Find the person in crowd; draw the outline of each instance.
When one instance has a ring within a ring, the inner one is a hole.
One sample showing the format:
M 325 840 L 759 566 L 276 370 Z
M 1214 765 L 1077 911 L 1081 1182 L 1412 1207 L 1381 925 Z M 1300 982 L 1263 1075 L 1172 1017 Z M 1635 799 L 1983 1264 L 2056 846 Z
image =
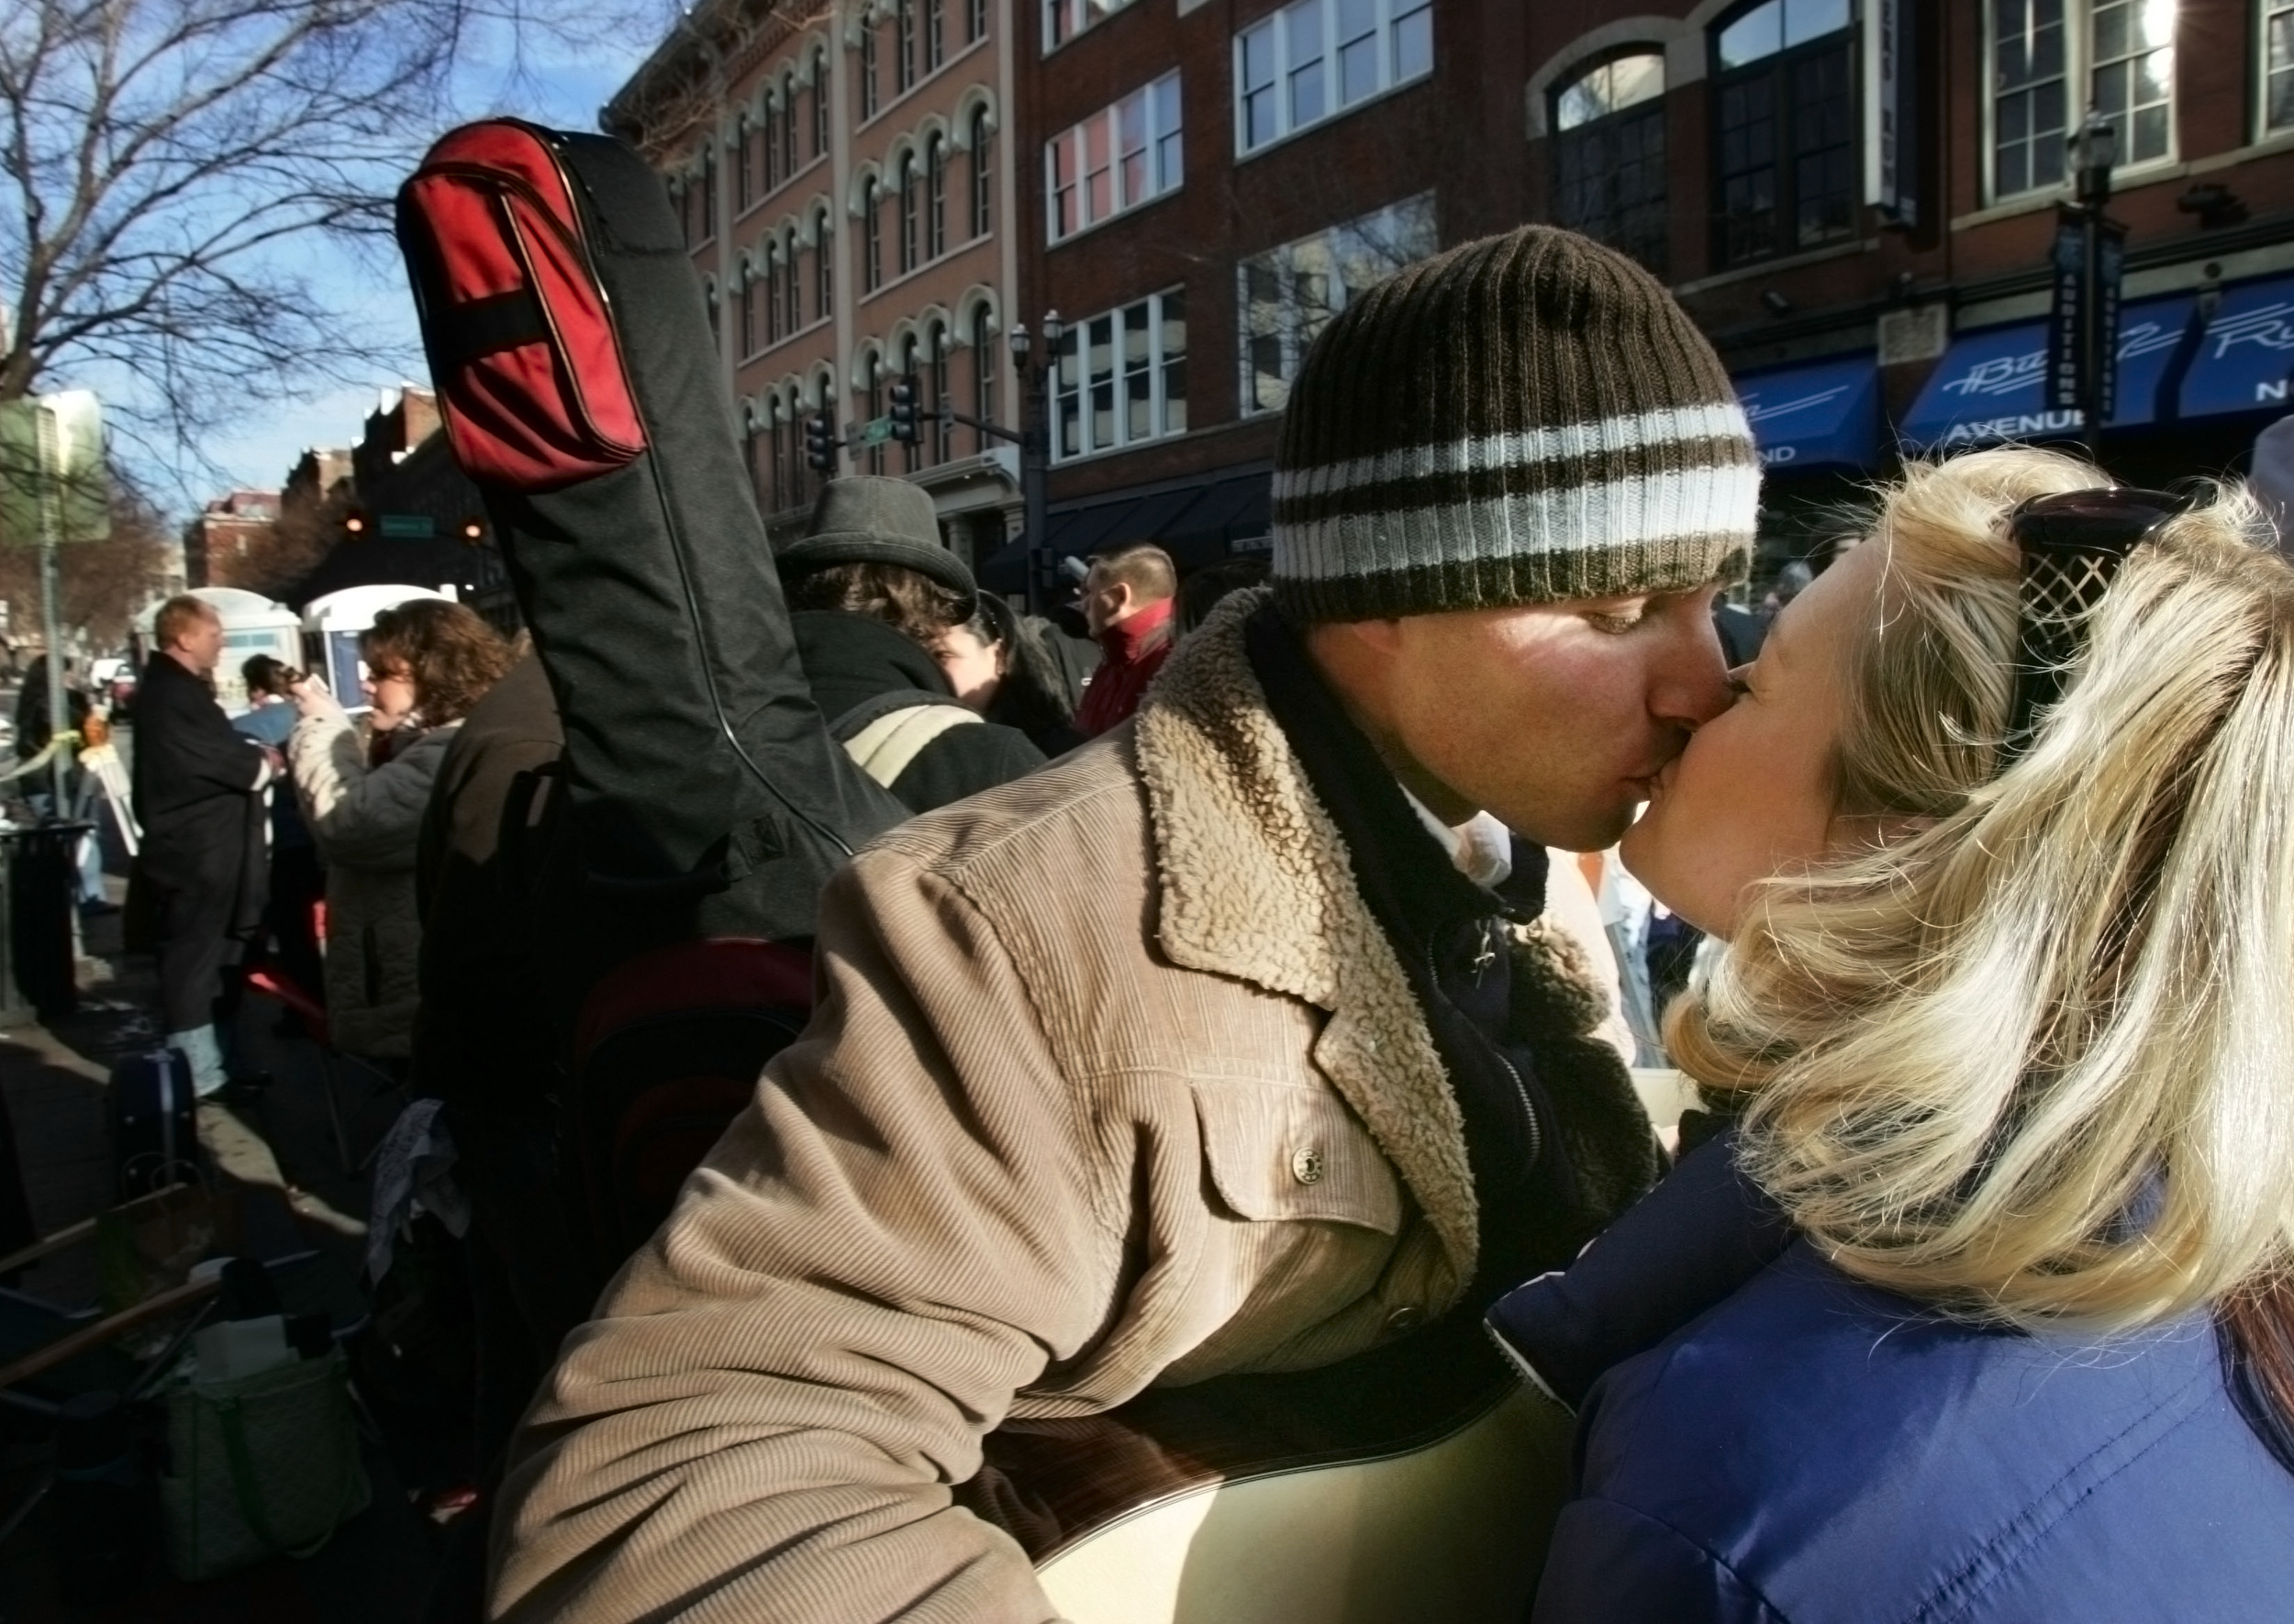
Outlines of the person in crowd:
M 833 734 L 866 772 L 914 811 L 930 810 L 1020 776 L 1043 764 L 1044 755 L 1020 729 L 987 721 L 960 701 L 934 651 L 978 613 L 979 595 L 968 567 L 941 543 L 930 495 L 908 481 L 878 475 L 830 480 L 817 503 L 806 536 L 782 550 L 777 558 L 798 653 L 817 704 Z
M 2233 486 L 2193 499 L 2117 489 L 2084 461 L 2019 448 L 1910 468 L 1883 500 L 1870 542 L 1833 565 L 1780 617 L 1734 707 L 1699 730 L 1622 849 L 1649 887 L 1728 947 L 1667 1026 L 1676 1062 L 1740 1116 L 1568 1270 L 1502 1299 L 1490 1320 L 1543 1385 L 1579 1411 L 1577 1496 L 1562 1511 L 1534 1613 L 1541 1624 L 1614 1620 L 2263 1618 L 2294 1612 L 2294 1092 L 2285 1082 L 2294 1017 L 2284 989 L 2294 954 L 2294 578 L 2257 504 Z
M 1169 555 L 1150 542 L 1132 542 L 1093 555 L 1080 600 L 1090 634 L 1102 646 L 1102 659 L 1078 705 L 1075 725 L 1088 738 L 1104 733 L 1132 716 L 1145 689 L 1168 657 L 1175 631 L 1177 574 Z
M 274 950 L 276 969 L 314 999 L 323 996 L 323 961 L 317 932 L 316 908 L 325 896 L 326 873 L 291 784 L 275 783 L 268 791 L 270 843 L 265 929 Z M 251 707 L 232 722 L 234 729 L 260 744 L 283 751 L 300 717 L 291 691 L 293 671 L 271 654 L 256 654 L 244 662 L 240 670 Z M 303 1035 L 303 1018 L 290 1010 L 281 1017 L 277 1031 L 284 1036 Z
M 99 785 L 74 760 L 65 770 L 62 801 L 57 801 L 52 773 L 46 767 L 23 777 L 26 798 L 35 816 L 41 818 L 91 819 L 101 815 L 95 804 Z M 52 736 L 49 702 L 48 662 L 44 657 L 34 661 L 26 673 L 16 707 L 16 751 L 19 762 L 29 762 L 45 750 Z M 76 899 L 83 916 L 91 917 L 117 911 L 104 894 L 101 844 L 93 833 L 80 839 L 75 849 Z M 88 691 L 75 678 L 74 661 L 63 659 L 66 726 L 87 740 L 92 705 Z
M 1779 568 L 1757 611 L 1757 617 L 1765 622 L 1771 622 L 1803 591 L 1811 584 L 1814 577 L 1813 566 L 1805 560 L 1792 559 Z
M 481 1496 L 490 1502 L 509 1436 L 568 1332 L 587 1317 L 597 1285 L 560 1160 L 563 1063 L 572 1033 L 564 999 L 551 986 L 546 891 L 561 874 L 562 723 L 541 662 L 529 649 L 472 709 L 444 752 L 422 821 L 414 872 L 421 929 L 412 1083 L 418 1095 L 439 1097 L 456 1154 L 453 1177 L 470 1202 L 464 1251 L 477 1343 L 473 1444 Z M 480 1518 L 457 1522 L 425 1618 L 437 1621 L 482 1612 L 484 1532 Z
M 1741 569 L 1753 541 L 1759 461 L 1719 358 L 1662 287 L 1626 258 L 1572 233 L 1533 225 L 1424 261 L 1355 298 L 1323 329 L 1295 381 L 1276 459 L 1272 589 L 1235 594 L 1180 644 L 1132 723 L 1026 778 L 885 834 L 829 884 L 819 911 L 819 1010 L 566 1349 L 519 1433 L 496 1524 L 494 1615 L 502 1620 L 1047 1618 L 1054 1613 L 1017 1544 L 950 1500 L 1001 1418 L 1097 1413 L 1158 1384 L 1323 1366 L 1410 1341 L 1415 1328 L 1574 1254 L 1654 1179 L 1658 1148 L 1571 947 L 1540 919 L 1547 845 L 1593 850 L 1613 842 L 1687 736 L 1729 700 L 1709 614 L 1719 578 Z M 1434 471 L 1465 446 L 1504 449 L 1469 487 L 1438 474 L 1369 484 L 1333 477 L 1371 459 Z M 1590 454 L 1541 456 L 1564 424 Z M 1630 500 L 1567 500 L 1587 479 Z
M 996 595 L 982 591 L 971 620 L 944 631 L 930 647 L 955 697 L 990 720 L 1020 730 L 1048 759 L 1083 742 L 1074 725 L 1074 706 L 1061 666 L 1048 639 L 1058 634 L 1045 621 L 1021 616 Z
M 228 1071 L 217 1008 L 227 968 L 239 962 L 262 922 L 265 900 L 263 791 L 273 779 L 273 756 L 233 729 L 215 698 L 210 682 L 225 641 L 220 617 L 212 606 L 188 594 L 166 601 L 154 619 L 155 651 L 142 673 L 137 694 L 132 800 L 144 834 L 136 864 L 135 914 L 148 917 L 159 962 L 163 1020 L 169 1045 L 185 1054 L 198 1096 L 232 1104 L 252 1103 L 262 1081 L 252 1073 L 235 1080 Z
M 368 742 L 324 685 L 308 676 L 293 687 L 301 717 L 289 740 L 288 755 L 301 810 L 327 868 L 326 998 L 332 1040 L 344 1051 L 377 1061 L 404 1062 L 411 1053 L 420 927 L 413 883 L 418 838 L 429 794 L 448 745 L 468 711 L 500 679 L 508 662 L 502 639 L 467 606 L 440 599 L 417 599 L 382 611 L 362 639 Z

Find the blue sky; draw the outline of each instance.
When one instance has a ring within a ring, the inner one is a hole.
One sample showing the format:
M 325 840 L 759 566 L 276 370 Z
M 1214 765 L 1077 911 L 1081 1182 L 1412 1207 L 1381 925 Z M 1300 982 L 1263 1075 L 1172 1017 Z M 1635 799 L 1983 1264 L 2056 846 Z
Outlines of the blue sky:
M 410 297 L 396 257 L 363 256 L 329 242 L 307 239 L 287 250 L 312 273 L 321 296 L 343 311 L 354 328 L 370 329 L 377 342 L 371 374 L 304 401 L 253 403 L 239 426 L 206 441 L 203 449 L 238 487 L 276 488 L 306 447 L 353 443 L 378 400 L 408 381 L 426 382 Z M 463 120 L 507 113 L 560 128 L 594 130 L 599 108 L 648 55 L 668 25 L 665 14 L 659 28 L 627 28 L 625 6 L 620 27 L 600 26 L 592 40 L 547 42 L 514 66 L 504 58 L 465 60 L 458 73 L 467 87 L 460 115 Z M 217 492 L 190 493 L 199 500 Z

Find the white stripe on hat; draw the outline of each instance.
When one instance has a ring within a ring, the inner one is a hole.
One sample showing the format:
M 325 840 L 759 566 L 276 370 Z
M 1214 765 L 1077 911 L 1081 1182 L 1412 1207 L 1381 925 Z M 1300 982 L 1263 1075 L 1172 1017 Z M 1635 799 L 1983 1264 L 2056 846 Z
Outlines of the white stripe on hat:
M 1333 464 L 1277 471 L 1273 479 L 1273 500 L 1323 495 L 1368 484 L 1567 460 L 1587 455 L 1703 439 L 1735 437 L 1752 440 L 1750 424 L 1739 404 L 1732 401 L 1671 408 L 1582 423 L 1398 450 Z
M 1623 481 L 1568 487 L 1544 492 L 1336 515 L 1307 523 L 1277 521 L 1273 528 L 1274 573 L 1276 578 L 1312 581 L 1379 575 L 1448 563 L 1653 545 L 1717 535 L 1754 536 L 1761 472 L 1757 464 L 1683 470 Z

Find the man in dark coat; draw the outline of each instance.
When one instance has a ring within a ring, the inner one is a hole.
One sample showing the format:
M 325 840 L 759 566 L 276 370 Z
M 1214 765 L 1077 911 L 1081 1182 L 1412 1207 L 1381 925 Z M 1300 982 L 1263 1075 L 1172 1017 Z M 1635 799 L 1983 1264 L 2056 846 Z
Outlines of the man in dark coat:
M 930 810 L 1023 775 L 1044 764 L 1045 755 L 1019 729 L 988 722 L 958 702 L 930 649 L 936 640 L 971 621 L 978 592 L 969 568 L 941 542 L 930 494 L 903 479 L 855 476 L 829 482 L 816 506 L 807 536 L 780 551 L 777 562 L 790 606 L 790 624 L 816 704 L 833 735 L 865 771 L 915 812 Z
M 145 834 L 138 862 L 139 885 L 147 888 L 157 948 L 167 1041 L 189 1058 L 198 1096 L 215 1097 L 228 1083 L 216 1026 L 216 1006 L 227 965 L 237 962 L 247 939 L 259 926 L 265 895 L 262 791 L 274 771 L 262 748 L 235 732 L 215 699 L 209 680 L 223 649 L 223 629 L 217 610 L 197 598 L 183 595 L 162 605 L 154 628 L 160 648 L 143 672 L 136 700 L 133 803 Z

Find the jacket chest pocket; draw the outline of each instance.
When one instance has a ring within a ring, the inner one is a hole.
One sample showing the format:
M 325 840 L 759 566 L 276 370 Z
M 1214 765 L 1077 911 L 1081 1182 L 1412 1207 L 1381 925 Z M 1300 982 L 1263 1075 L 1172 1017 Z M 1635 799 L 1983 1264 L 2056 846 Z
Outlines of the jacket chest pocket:
M 1192 1084 L 1209 1178 L 1221 1202 L 1240 1218 L 1254 1220 L 1320 1220 L 1349 1224 L 1391 1236 L 1398 1231 L 1404 1214 L 1398 1175 L 1342 1099 L 1321 1087 L 1220 1079 Z

